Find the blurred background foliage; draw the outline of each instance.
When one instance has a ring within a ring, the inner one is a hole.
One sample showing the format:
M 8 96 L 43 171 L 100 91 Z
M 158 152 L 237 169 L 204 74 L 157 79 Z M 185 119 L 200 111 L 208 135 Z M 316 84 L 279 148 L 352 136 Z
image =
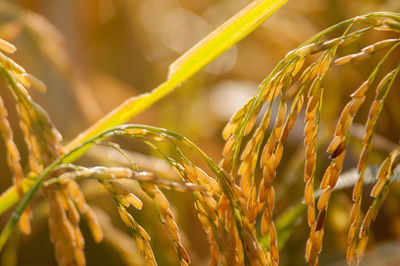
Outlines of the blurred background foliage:
M 47 94 L 31 91 L 34 99 L 46 109 L 67 142 L 106 113 L 129 97 L 152 90 L 166 78 L 169 64 L 208 33 L 248 4 L 250 0 L 58 0 L 19 1 L 0 1 L 0 37 L 15 44 L 19 50 L 12 57 L 30 72 L 45 82 L 48 88 Z M 329 26 L 345 19 L 373 11 L 400 11 L 400 0 L 302 0 L 291 1 L 254 32 L 157 104 L 137 117 L 133 122 L 165 127 L 191 139 L 217 162 L 221 159 L 223 143 L 221 131 L 231 115 L 255 93 L 257 86 L 282 57 L 311 36 Z M 143 265 L 143 259 L 137 253 L 134 242 L 120 220 L 111 197 L 95 182 L 81 182 L 88 202 L 95 206 L 105 233 L 105 241 L 96 245 L 83 224 L 88 265 Z M 364 81 L 379 60 L 377 56 L 358 66 L 350 65 L 334 68 L 325 97 L 321 125 L 321 155 L 320 173 L 330 160 L 325 153 L 328 137 L 332 135 L 339 114 L 349 98 L 349 94 Z M 14 235 L 1 257 L 2 265 L 55 265 L 53 248 L 49 240 L 46 216 L 48 211 L 40 196 L 35 199 L 32 235 L 26 236 Z M 276 216 L 301 200 L 303 192 L 303 127 L 300 119 L 289 139 L 286 154 L 278 170 L 280 176 L 276 181 L 277 201 Z M 400 202 L 400 186 L 394 184 L 388 198 L 374 226 L 370 245 L 376 247 L 366 262 L 383 261 L 383 257 L 400 260 Z M 320 260 L 322 266 L 344 262 L 351 195 L 350 189 L 335 193 L 331 202 L 323 250 Z M 207 265 L 210 246 L 194 212 L 191 195 L 167 192 L 183 236 L 183 241 L 188 250 L 194 265 Z M 379 163 L 398 143 L 400 129 L 399 84 L 398 80 L 388 99 L 379 122 L 372 163 Z M 159 265 L 177 265 L 178 259 L 168 238 L 158 220 L 152 204 L 149 199 L 141 212 L 131 210 L 137 220 L 149 232 Z M 304 257 L 305 241 L 308 230 L 305 220 L 299 220 L 290 239 L 281 252 L 281 265 L 301 265 L 305 263 Z M 363 128 L 354 126 L 351 135 L 352 148 L 348 154 L 344 170 L 355 167 L 359 151 Z M 143 157 L 137 153 L 152 155 L 143 145 L 130 142 L 124 144 L 134 153 L 134 157 L 150 168 L 166 167 L 155 158 Z M 113 155 L 106 150 L 94 150 L 81 161 L 92 166 L 102 160 L 112 164 Z M 348 53 L 354 52 L 388 33 L 377 32 L 346 48 Z M 0 161 L 1 180 L 0 186 L 2 192 L 12 183 L 3 152 Z M 12 127 L 18 127 L 15 109 L 8 107 Z M 396 52 L 384 73 L 399 62 L 400 54 Z M 15 129 L 17 145 L 23 150 L 23 137 Z M 366 108 L 357 119 L 363 124 L 368 113 Z M 12 106 L 12 98 L 4 97 L 6 106 Z M 4 215 L 0 221 L 2 225 L 6 222 Z M 0 150 L 5 150 L 2 142 Z

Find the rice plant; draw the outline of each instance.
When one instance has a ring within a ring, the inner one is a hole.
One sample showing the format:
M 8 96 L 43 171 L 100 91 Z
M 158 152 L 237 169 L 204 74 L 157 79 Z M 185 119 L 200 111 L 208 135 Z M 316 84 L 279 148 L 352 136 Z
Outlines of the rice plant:
M 374 12 L 345 20 L 318 33 L 285 56 L 261 83 L 255 95 L 235 113 L 221 133 L 225 142 L 220 163 L 213 160 L 191 140 L 179 134 L 162 128 L 138 124 L 123 124 L 171 92 L 179 85 L 247 35 L 283 5 L 286 1 L 266 1 L 255 1 L 218 28 L 170 65 L 167 80 L 151 92 L 128 99 L 66 145 L 62 145 L 62 138 L 49 116 L 30 96 L 30 87 L 43 91 L 47 87 L 8 56 L 17 50 L 13 44 L 0 39 L 0 68 L 2 77 L 8 91 L 14 101 L 27 152 L 26 165 L 15 142 L 14 133 L 7 115 L 7 109 L 0 96 L 0 128 L 5 147 L 7 165 L 13 177 L 13 185 L 0 196 L 0 215 L 19 203 L 0 234 L 0 250 L 3 250 L 18 222 L 21 233 L 31 234 L 30 220 L 35 213 L 31 201 L 40 188 L 49 207 L 48 225 L 58 265 L 86 265 L 84 250 L 85 242 L 81 229 L 81 220 L 85 221 L 95 242 L 100 242 L 106 237 L 95 211 L 87 202 L 81 184 L 83 179 L 96 181 L 112 198 L 121 220 L 129 230 L 146 265 L 158 265 L 153 243 L 138 214 L 145 208 L 142 197 L 152 200 L 157 211 L 152 220 L 159 220 L 170 240 L 180 264 L 187 265 L 191 263 L 190 248 L 186 248 L 184 238 L 171 200 L 166 197 L 167 189 L 190 195 L 199 223 L 208 237 L 210 265 L 279 265 L 280 251 L 289 241 L 297 219 L 306 218 L 309 228 L 308 236 L 304 239 L 305 261 L 311 265 L 318 265 L 320 254 L 323 250 L 325 222 L 331 197 L 336 190 L 352 187 L 352 208 L 348 210 L 350 225 L 348 229 L 346 260 L 349 265 L 358 265 L 364 256 L 373 223 L 389 193 L 391 182 L 398 180 L 399 144 L 383 160 L 374 178 L 370 178 L 372 166 L 368 163 L 374 146 L 374 137 L 377 123 L 400 69 L 399 61 L 390 71 L 386 70 L 390 58 L 395 56 L 400 42 L 400 13 Z M 378 54 L 380 60 L 363 83 L 350 95 L 347 103 L 338 113 L 336 129 L 329 133 L 330 141 L 327 150 L 330 162 L 325 166 L 322 162 L 325 154 L 320 152 L 322 113 L 325 107 L 324 96 L 330 88 L 330 76 L 332 69 L 355 63 L 359 66 Z M 303 195 L 299 202 L 294 200 L 290 202 L 292 209 L 287 208 L 276 217 L 276 190 L 279 185 L 280 171 L 279 167 L 285 155 L 289 135 L 300 118 L 304 116 Z M 363 104 L 370 111 L 363 125 L 364 130 L 356 171 L 346 185 L 346 176 L 341 176 L 346 154 L 350 146 L 350 129 Z M 146 171 L 118 141 L 122 138 L 140 143 L 167 164 L 177 178 L 169 180 L 155 171 Z M 93 167 L 76 160 L 97 147 L 106 147 L 121 156 L 117 166 L 109 166 L 100 162 Z M 364 37 L 379 30 L 389 34 L 354 53 L 348 53 L 348 47 L 361 41 Z M 364 187 L 372 182 L 373 187 L 368 197 Z M 362 204 L 367 198 L 369 203 L 365 210 Z

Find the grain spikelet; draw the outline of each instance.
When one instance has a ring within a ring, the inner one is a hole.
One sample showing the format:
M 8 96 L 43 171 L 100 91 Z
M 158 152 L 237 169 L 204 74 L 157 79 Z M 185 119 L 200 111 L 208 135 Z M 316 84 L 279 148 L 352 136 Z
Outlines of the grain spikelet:
M 2 39 L 0 39 L 0 49 L 7 53 L 13 53 L 17 50 L 15 46 L 12 44 Z
M 362 251 L 365 247 L 366 243 L 366 237 L 359 239 L 357 235 L 360 231 L 361 221 L 360 223 L 361 216 L 360 209 L 362 198 L 362 187 L 368 156 L 372 148 L 373 139 L 372 138 L 376 123 L 382 108 L 387 94 L 390 88 L 394 78 L 398 72 L 398 68 L 391 72 L 384 77 L 377 87 L 375 99 L 370 108 L 369 116 L 365 128 L 365 132 L 363 140 L 363 148 L 359 158 L 358 169 L 358 179 L 353 189 L 353 206 L 351 214 L 350 227 L 348 239 L 349 239 L 349 244 L 347 252 L 347 257 L 348 263 L 359 263 L 359 260 L 362 256 Z M 380 185 L 381 187 L 383 181 L 380 181 L 374 191 L 374 194 L 381 190 Z M 380 66 L 379 64 L 369 79 L 371 82 L 375 77 L 374 73 L 376 73 Z M 357 94 L 360 96 L 361 92 Z M 383 173 L 382 176 L 386 176 Z M 387 55 L 391 52 L 389 51 Z
M 142 184 L 141 186 L 148 195 L 153 198 L 160 210 L 161 216 L 163 220 L 162 222 L 166 230 L 174 244 L 181 262 L 181 264 L 190 263 L 190 260 L 186 250 L 185 249 L 182 244 L 180 238 L 178 231 L 178 227 L 174 219 L 172 212 L 169 207 L 169 203 L 164 195 L 155 185 L 147 184 Z

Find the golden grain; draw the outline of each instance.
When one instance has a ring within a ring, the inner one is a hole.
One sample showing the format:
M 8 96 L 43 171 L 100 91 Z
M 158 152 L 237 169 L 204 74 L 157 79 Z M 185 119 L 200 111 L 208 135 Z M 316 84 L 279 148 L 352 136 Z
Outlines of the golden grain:
M 0 49 L 7 53 L 13 53 L 17 50 L 15 46 L 12 44 L 2 39 L 0 39 Z
M 45 91 L 46 93 L 46 85 L 40 80 L 31 74 L 27 73 L 23 73 L 21 76 L 26 79 L 29 83 L 31 85 L 39 91 L 44 93 Z
M 32 212 L 30 208 L 27 208 L 22 214 L 19 221 L 19 225 L 20 229 L 23 234 L 27 235 L 31 233 L 31 229 L 30 220 L 32 217 Z
M 96 241 L 94 242 L 100 242 L 103 238 L 103 232 L 99 223 L 98 220 L 97 216 L 95 214 L 92 209 L 87 206 L 86 210 L 84 214 L 87 220 L 88 224 L 90 230 L 94 240 Z M 122 220 L 126 223 L 128 221 L 126 220 Z M 122 218 L 121 211 L 120 213 L 120 214 Z M 119 211 L 121 210 L 119 209 L 118 209 Z
M 67 206 L 68 216 L 72 223 L 74 224 L 78 224 L 80 220 L 80 217 L 79 213 L 74 204 L 70 198 L 67 198 Z
M 139 210 L 141 210 L 143 205 L 142 201 L 135 195 L 132 193 L 128 193 L 125 197 L 126 200 L 134 207 Z

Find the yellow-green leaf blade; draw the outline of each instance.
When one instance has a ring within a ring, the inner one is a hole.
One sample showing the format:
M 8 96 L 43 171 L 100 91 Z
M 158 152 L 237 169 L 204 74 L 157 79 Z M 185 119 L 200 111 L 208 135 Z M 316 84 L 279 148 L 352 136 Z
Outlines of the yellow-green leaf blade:
M 184 80 L 208 64 L 251 32 L 268 18 L 283 5 L 289 0 L 270 0 L 258 1 L 254 1 L 199 42 L 170 65 L 168 78 L 169 80 L 176 79 Z

